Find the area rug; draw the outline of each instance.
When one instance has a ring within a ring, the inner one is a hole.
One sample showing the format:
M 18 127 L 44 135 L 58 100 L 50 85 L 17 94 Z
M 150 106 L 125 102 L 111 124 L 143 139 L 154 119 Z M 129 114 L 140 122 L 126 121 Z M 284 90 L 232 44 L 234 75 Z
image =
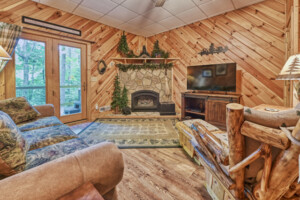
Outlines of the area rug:
M 87 143 L 91 145 L 106 141 L 115 143 L 119 148 L 154 148 L 179 147 L 179 141 L 177 129 L 176 130 L 175 125 L 178 120 L 176 119 L 97 119 L 87 127 L 81 131 L 78 135 Z

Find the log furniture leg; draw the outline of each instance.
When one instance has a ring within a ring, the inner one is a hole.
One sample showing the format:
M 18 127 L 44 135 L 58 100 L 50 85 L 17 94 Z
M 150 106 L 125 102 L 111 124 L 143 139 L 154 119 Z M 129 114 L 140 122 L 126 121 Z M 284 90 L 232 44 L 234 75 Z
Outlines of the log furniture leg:
M 299 185 L 297 180 L 295 180 L 289 187 L 289 189 L 284 195 L 285 198 L 292 198 L 300 189 L 300 183 Z
M 244 108 L 242 105 L 234 103 L 230 103 L 232 104 L 227 104 L 226 109 L 226 118 L 227 130 L 229 145 L 229 162 L 230 168 L 234 166 L 243 160 L 244 156 L 244 137 L 241 133 L 241 128 L 242 124 L 244 121 Z M 234 180 L 236 185 L 235 190 L 235 194 L 236 198 L 240 199 L 244 199 L 245 198 L 244 193 L 244 168 L 241 169 L 231 174 L 231 178 Z
M 265 144 L 261 144 L 263 145 L 263 152 L 262 156 L 264 159 L 264 166 L 263 173 L 261 181 L 261 191 L 265 193 L 268 187 L 268 183 L 271 170 L 272 164 L 272 156 L 271 149 L 270 145 Z
M 300 145 L 291 142 L 291 147 L 286 150 L 284 150 L 279 154 L 274 162 L 270 175 L 269 183 L 266 192 L 263 191 L 261 185 L 263 183 L 258 183 L 255 187 L 253 192 L 256 198 L 260 200 L 267 200 L 271 199 L 274 200 L 279 199 L 289 190 L 289 186 L 295 181 L 299 174 L 298 163 L 298 157 L 300 153 Z M 300 138 L 300 119 L 292 133 L 294 138 Z

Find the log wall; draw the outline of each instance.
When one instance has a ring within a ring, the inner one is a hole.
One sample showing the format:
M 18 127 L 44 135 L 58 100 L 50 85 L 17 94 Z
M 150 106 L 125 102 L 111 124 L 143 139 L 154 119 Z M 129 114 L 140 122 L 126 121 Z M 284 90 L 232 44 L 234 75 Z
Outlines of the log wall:
M 92 44 L 88 53 L 90 62 L 88 65 L 88 80 L 90 80 L 88 84 L 88 106 L 90 110 L 90 119 L 98 115 L 94 108 L 97 103 L 100 106 L 109 105 L 110 103 L 113 87 L 113 81 L 117 71 L 114 66 L 109 66 L 107 71 L 103 75 L 99 75 L 97 68 L 97 61 L 104 59 L 108 65 L 111 62 L 110 57 L 118 57 L 117 47 L 122 31 L 118 29 L 90 20 L 44 5 L 28 0 L 0 0 L 0 21 L 19 25 L 45 31 L 45 29 L 23 24 L 22 24 L 21 19 L 22 15 L 34 18 L 77 29 L 82 30 L 82 36 L 78 37 L 54 31 L 47 30 L 47 32 L 95 42 L 95 44 Z M 7 90 L 12 90 L 14 82 L 10 80 L 7 75 L 9 71 L 10 77 L 14 77 L 14 70 L 10 70 L 13 65 L 6 67 L 0 74 L 0 99 L 11 97 L 14 93 Z M 129 45 L 137 54 L 146 40 L 144 37 L 128 34 L 127 39 Z
M 274 80 L 282 68 L 285 61 L 285 0 L 268 0 L 257 4 L 204 20 L 157 35 L 151 37 L 147 39 L 147 44 L 149 51 L 156 39 L 159 40 L 161 48 L 167 50 L 171 53 L 171 57 L 179 57 L 180 60 L 173 70 L 173 99 L 178 107 L 180 107 L 180 93 L 186 91 L 186 76 L 187 66 L 192 65 L 199 65 L 234 62 L 237 63 L 238 70 L 242 70 L 242 84 L 241 82 L 242 103 L 248 106 L 255 106 L 264 103 L 278 105 L 283 105 L 283 81 Z M 208 48 L 212 42 L 217 46 L 228 46 L 229 50 L 225 53 L 201 56 L 197 54 L 204 48 Z

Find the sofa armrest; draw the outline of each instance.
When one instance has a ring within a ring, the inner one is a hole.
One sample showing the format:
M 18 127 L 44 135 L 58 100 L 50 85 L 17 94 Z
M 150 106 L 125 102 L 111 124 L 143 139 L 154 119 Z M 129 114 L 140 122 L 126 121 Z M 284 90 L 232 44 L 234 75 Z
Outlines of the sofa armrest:
M 35 106 L 34 107 L 38 112 L 40 112 L 41 116 L 39 117 L 45 117 L 54 116 L 55 112 L 54 106 L 51 104 L 47 104 L 43 105 Z
M 115 189 L 117 184 L 121 181 L 123 174 L 124 166 L 122 154 L 118 148 L 113 143 L 102 143 L 76 152 L 23 172 L 4 179 L 0 181 L 0 199 L 11 200 L 19 199 L 26 200 L 41 200 L 54 200 L 70 192 L 85 183 L 89 182 L 93 183 L 95 187 L 105 199 L 111 199 L 116 197 L 110 193 Z

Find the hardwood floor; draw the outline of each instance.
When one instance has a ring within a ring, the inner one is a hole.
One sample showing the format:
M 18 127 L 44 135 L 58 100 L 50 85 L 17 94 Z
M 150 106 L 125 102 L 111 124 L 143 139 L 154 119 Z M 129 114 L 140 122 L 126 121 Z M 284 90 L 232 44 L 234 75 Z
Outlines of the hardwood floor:
M 120 200 L 203 200 L 207 200 L 211 199 L 204 185 L 205 181 L 205 176 L 203 167 L 201 167 L 193 162 L 184 152 L 181 148 L 161 148 L 157 149 L 153 148 L 154 149 L 122 149 L 124 157 L 125 167 L 124 176 L 122 181 L 118 186 L 118 194 Z
M 204 168 L 198 165 L 186 154 L 182 148 L 150 148 L 148 149 L 122 149 L 125 165 L 125 169 L 123 178 L 121 182 L 118 186 L 118 194 L 119 200 L 210 200 L 211 198 L 205 188 L 205 179 Z M 88 123 L 75 125 L 69 127 L 75 132 L 77 133 L 90 124 Z

